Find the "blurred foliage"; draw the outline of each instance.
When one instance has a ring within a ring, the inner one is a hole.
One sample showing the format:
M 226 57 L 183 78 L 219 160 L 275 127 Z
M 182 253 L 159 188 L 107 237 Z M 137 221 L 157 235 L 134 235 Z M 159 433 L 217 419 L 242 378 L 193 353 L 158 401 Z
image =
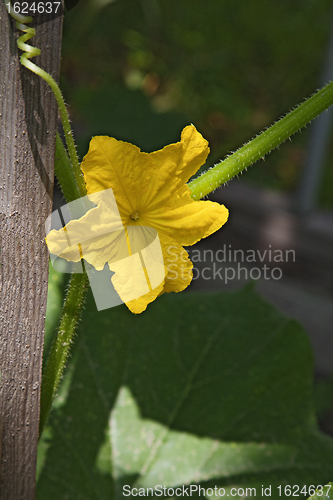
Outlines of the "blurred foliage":
M 317 380 L 315 387 L 315 393 L 314 391 L 316 413 L 319 421 L 320 427 L 323 431 L 330 435 L 333 435 L 333 376 L 331 375 L 330 377 L 322 379 Z
M 66 99 L 70 104 L 81 156 L 86 153 L 90 136 L 98 134 L 110 135 L 135 143 L 147 151 L 161 147 L 171 141 L 177 141 L 182 127 L 192 121 L 211 144 L 211 154 L 207 164 L 212 165 L 266 127 L 319 87 L 327 47 L 332 15 L 331 0 L 258 0 L 251 2 L 228 0 L 211 0 L 205 3 L 198 0 L 82 0 L 65 17 L 63 46 L 62 83 Z M 295 190 L 306 155 L 308 132 L 303 132 L 247 173 L 246 178 L 259 184 L 289 191 Z M 329 160 L 322 185 L 321 204 L 332 207 L 333 160 Z
M 313 356 L 308 337 L 299 324 L 283 315 L 257 295 L 251 285 L 235 293 L 166 294 L 149 306 L 149 313 L 133 316 L 125 305 L 98 312 L 90 291 L 69 367 L 64 378 L 47 427 L 39 443 L 37 499 L 62 500 L 118 499 L 124 497 L 122 490 L 124 484 L 137 487 L 153 487 L 159 484 L 170 487 L 200 483 L 204 487 L 225 487 L 228 496 L 231 487 L 256 487 L 259 499 L 261 486 L 273 485 L 271 499 L 288 498 L 285 494 L 279 495 L 277 486 L 323 484 L 330 480 L 332 473 L 333 440 L 319 432 L 314 413 L 312 388 Z M 50 303 L 58 297 L 50 290 Z

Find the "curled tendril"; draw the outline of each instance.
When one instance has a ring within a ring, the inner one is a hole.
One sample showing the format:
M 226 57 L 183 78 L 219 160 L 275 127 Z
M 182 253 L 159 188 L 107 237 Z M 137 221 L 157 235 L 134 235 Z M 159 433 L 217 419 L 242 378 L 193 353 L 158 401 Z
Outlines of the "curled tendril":
M 5 2 L 6 8 L 8 12 L 16 21 L 15 25 L 17 29 L 26 33 L 17 39 L 17 45 L 19 49 L 23 51 L 23 53 L 20 58 L 20 62 L 25 66 L 27 60 L 40 55 L 41 50 L 35 47 L 29 45 L 25 43 L 36 35 L 36 30 L 26 24 L 33 22 L 33 17 L 29 16 L 24 16 L 18 13 L 15 13 L 10 3 L 11 2 Z
M 18 48 L 25 52 L 20 56 L 20 62 L 24 65 L 25 60 L 30 59 L 33 57 L 39 56 L 41 52 L 38 48 L 28 45 L 25 42 L 34 37 L 36 33 L 35 29 L 27 26 L 21 22 L 16 21 L 15 26 L 21 31 L 27 33 L 18 38 L 17 43 Z M 31 17 L 27 17 L 27 19 L 32 19 Z M 24 21 L 27 22 L 32 22 L 30 21 Z
M 31 23 L 34 19 L 30 16 L 25 16 L 15 13 L 12 8 L 10 4 L 7 3 L 6 6 L 7 10 L 10 14 L 16 21 L 15 25 L 17 29 L 26 33 L 17 39 L 17 44 L 18 48 L 24 52 L 21 56 L 20 59 L 21 64 L 25 65 L 26 60 L 40 55 L 41 51 L 37 48 L 29 45 L 25 43 L 36 35 L 36 30 L 33 28 L 26 25 L 25 23 Z
M 71 128 L 68 115 L 63 97 L 58 85 L 51 75 L 29 60 L 41 54 L 41 50 L 25 43 L 36 35 L 36 29 L 26 25 L 33 21 L 33 17 L 29 16 L 25 16 L 14 12 L 10 2 L 5 2 L 6 8 L 11 17 L 16 20 L 16 28 L 25 33 L 17 39 L 17 47 L 24 52 L 20 58 L 20 63 L 31 71 L 45 80 L 50 86 L 56 98 L 63 126 L 66 143 L 70 160 L 76 180 L 81 196 L 85 196 L 86 192 L 86 188 L 82 174 L 80 170 L 79 160 L 77 155 Z

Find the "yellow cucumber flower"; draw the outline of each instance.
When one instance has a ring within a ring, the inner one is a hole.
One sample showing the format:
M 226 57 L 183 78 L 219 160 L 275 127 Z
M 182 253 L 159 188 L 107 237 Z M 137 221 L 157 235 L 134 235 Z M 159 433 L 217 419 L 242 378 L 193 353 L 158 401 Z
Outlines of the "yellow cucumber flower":
M 81 165 L 89 199 L 97 205 L 77 220 L 71 220 L 63 231 L 51 231 L 46 239 L 50 252 L 69 261 L 78 262 L 82 257 L 97 270 L 102 270 L 107 262 L 113 274 L 111 281 L 120 298 L 133 313 L 139 314 L 159 295 L 165 292 L 178 292 L 184 290 L 191 282 L 193 265 L 183 247 L 192 245 L 216 231 L 227 221 L 228 211 L 223 205 L 209 201 L 193 201 L 187 183 L 205 161 L 209 152 L 208 143 L 192 124 L 183 129 L 180 142 L 166 146 L 161 150 L 151 153 L 144 153 L 135 145 L 104 136 L 97 136 L 91 140 L 89 150 Z M 144 254 L 144 247 L 151 243 L 155 250 L 158 244 L 161 251 L 152 263 L 155 270 L 163 269 L 162 279 L 156 281 L 150 271 L 148 253 Z M 111 205 L 103 199 L 102 193 L 111 188 L 116 202 L 118 218 L 114 214 Z M 128 300 L 137 284 L 144 281 L 146 293 L 138 293 L 134 300 Z M 126 252 L 134 259 L 131 265 L 124 265 Z M 89 241 L 77 250 L 79 241 L 83 241 L 89 233 Z M 71 234 L 71 245 L 75 239 L 76 245 L 69 246 L 67 234 Z M 139 258 L 137 253 L 142 250 Z

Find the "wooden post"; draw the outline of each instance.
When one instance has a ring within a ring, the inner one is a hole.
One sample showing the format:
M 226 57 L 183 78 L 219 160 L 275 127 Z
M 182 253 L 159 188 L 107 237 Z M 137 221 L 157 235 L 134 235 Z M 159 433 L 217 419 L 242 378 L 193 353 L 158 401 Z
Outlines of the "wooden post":
M 1 376 L 0 397 L 0 448 L 1 458 L 0 481 L 0 500 L 31 500 L 35 498 L 35 482 L 43 337 L 47 295 L 48 263 L 48 253 L 44 240 L 45 234 L 44 223 L 52 208 L 53 177 L 57 106 L 51 90 L 44 81 L 19 64 L 19 52 L 16 45 L 17 32 L 14 21 L 7 14 L 3 0 L 0 0 L 0 248 L 0 363 Z M 59 73 L 62 29 L 62 16 L 41 24 L 42 19 L 36 15 L 31 25 L 36 27 L 37 35 L 28 43 L 42 49 L 41 56 L 33 60 L 58 80 Z

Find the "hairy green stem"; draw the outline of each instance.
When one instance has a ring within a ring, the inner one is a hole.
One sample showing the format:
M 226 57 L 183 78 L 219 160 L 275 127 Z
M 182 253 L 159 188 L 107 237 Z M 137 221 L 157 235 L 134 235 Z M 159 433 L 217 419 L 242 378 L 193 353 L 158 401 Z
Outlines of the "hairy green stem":
M 72 274 L 68 287 L 59 328 L 56 338 L 54 340 L 45 368 L 42 379 L 40 410 L 40 418 L 39 435 L 41 436 L 44 427 L 47 421 L 54 397 L 58 388 L 65 366 L 78 322 L 83 308 L 88 282 L 86 273 L 81 274 Z
M 60 137 L 57 131 L 56 140 L 55 165 L 55 174 L 67 203 L 68 203 L 86 195 L 86 193 L 80 190 L 80 188 L 78 184 L 72 168 L 71 167 L 71 163 L 66 150 Z
M 188 184 L 193 199 L 198 200 L 205 196 L 223 184 L 227 182 L 242 171 L 270 152 L 306 125 L 323 111 L 333 104 L 333 82 L 331 82 L 296 108 L 242 147 L 215 166 Z
M 28 68 L 47 82 L 51 88 L 56 98 L 63 126 L 64 134 L 70 159 L 72 171 L 73 171 L 79 188 L 82 193 L 86 194 L 86 188 L 83 176 L 82 175 L 71 128 L 68 115 L 63 97 L 59 88 L 53 77 L 40 68 L 29 60 L 27 54 L 22 54 L 20 60 L 21 64 Z

